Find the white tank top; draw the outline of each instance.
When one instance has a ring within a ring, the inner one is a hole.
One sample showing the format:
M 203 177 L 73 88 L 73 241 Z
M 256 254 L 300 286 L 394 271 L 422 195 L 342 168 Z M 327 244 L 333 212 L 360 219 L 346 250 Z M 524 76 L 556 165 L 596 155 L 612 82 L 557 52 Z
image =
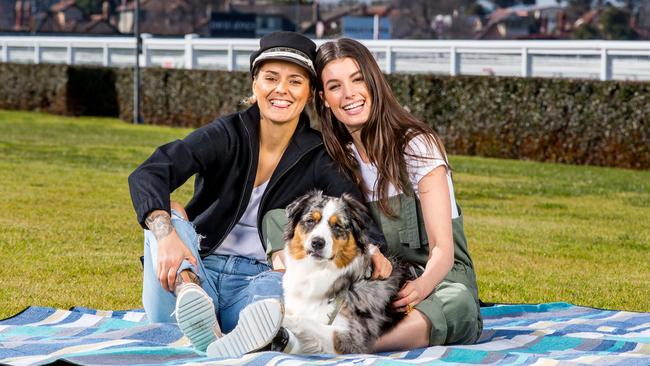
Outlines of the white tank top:
M 421 179 L 433 170 L 441 165 L 447 167 L 441 152 L 435 145 L 430 144 L 424 136 L 420 135 L 413 138 L 409 143 L 407 148 L 408 152 L 419 157 L 418 159 L 410 156 L 405 156 L 409 178 L 413 190 L 419 199 L 419 191 L 418 184 Z M 350 144 L 355 157 L 359 164 L 362 177 L 369 190 L 366 199 L 370 202 L 377 201 L 379 196 L 375 191 L 378 178 L 377 168 L 373 164 L 364 162 L 361 158 L 354 144 Z M 459 216 L 456 203 L 452 179 L 448 168 L 447 171 L 447 179 L 451 204 L 451 213 L 452 219 Z M 388 197 L 399 195 L 403 192 L 397 190 L 390 182 L 388 185 Z
M 214 253 L 221 255 L 232 255 L 253 258 L 261 262 L 267 262 L 267 257 L 259 236 L 257 225 L 258 212 L 261 199 L 269 181 L 268 180 L 253 189 L 249 203 L 243 215 L 239 221 Z

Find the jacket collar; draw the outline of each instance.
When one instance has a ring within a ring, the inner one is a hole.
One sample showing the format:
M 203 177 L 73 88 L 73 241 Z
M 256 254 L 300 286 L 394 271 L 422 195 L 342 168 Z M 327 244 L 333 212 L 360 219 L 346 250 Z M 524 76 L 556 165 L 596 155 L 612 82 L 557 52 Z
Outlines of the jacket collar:
M 304 110 L 300 116 L 300 120 L 287 148 L 287 153 L 290 149 L 299 154 L 315 146 L 323 143 L 319 133 L 310 127 L 310 118 Z M 251 136 L 251 141 L 252 145 L 258 145 L 259 141 L 260 117 L 259 105 L 255 104 L 240 113 L 241 119 Z M 259 146 L 255 146 L 256 157 L 259 152 Z M 253 144 L 254 140 L 258 144 Z
M 305 111 L 302 111 L 298 125 L 279 163 L 273 176 L 289 167 L 304 153 L 318 146 L 322 145 L 322 140 L 319 133 L 310 127 L 310 121 L 309 117 Z M 259 153 L 260 112 L 257 103 L 240 113 L 241 119 L 250 135 L 250 139 L 253 156 L 253 168 L 256 170 Z

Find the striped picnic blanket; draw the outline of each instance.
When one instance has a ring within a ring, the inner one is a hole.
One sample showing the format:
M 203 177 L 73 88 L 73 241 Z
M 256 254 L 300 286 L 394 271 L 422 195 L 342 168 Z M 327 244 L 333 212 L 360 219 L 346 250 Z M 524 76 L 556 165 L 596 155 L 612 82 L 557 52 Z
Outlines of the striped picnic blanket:
M 485 329 L 478 343 L 470 346 L 438 346 L 404 352 L 367 355 L 325 355 L 295 356 L 272 352 L 250 354 L 238 359 L 209 359 L 203 354 L 194 351 L 175 325 L 147 323 L 143 311 L 101 311 L 85 308 L 67 310 L 39 307 L 30 307 L 13 317 L 0 322 L 0 364 L 21 365 L 46 364 L 58 360 L 78 364 L 129 365 L 181 365 L 185 364 L 200 365 L 214 364 L 281 365 L 315 364 L 322 365 L 358 364 L 371 365 L 441 364 L 448 365 L 482 364 L 493 365 L 650 365 L 650 314 L 596 309 L 576 306 L 566 303 L 549 303 L 534 305 L 498 305 L 482 308 L 485 324 Z

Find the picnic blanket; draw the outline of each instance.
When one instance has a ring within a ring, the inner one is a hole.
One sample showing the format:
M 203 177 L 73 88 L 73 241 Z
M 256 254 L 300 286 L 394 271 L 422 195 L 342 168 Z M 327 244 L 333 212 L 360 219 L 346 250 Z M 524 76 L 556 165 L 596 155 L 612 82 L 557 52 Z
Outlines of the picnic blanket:
M 14 365 L 46 364 L 57 361 L 78 364 L 125 365 L 185 365 L 220 365 L 229 364 L 264 365 L 297 365 L 301 364 L 334 365 L 410 365 L 414 364 L 453 365 L 477 364 L 482 365 L 650 365 L 650 313 L 614 311 L 575 306 L 567 303 L 549 303 L 534 305 L 498 305 L 482 308 L 485 324 L 484 331 L 478 343 L 470 346 L 440 346 L 418 349 L 406 352 L 365 355 L 322 355 L 296 356 L 273 352 L 264 352 L 246 355 L 238 359 L 209 359 L 205 354 L 194 351 L 174 324 L 148 324 L 142 311 L 101 311 L 85 308 L 66 310 L 31 306 L 15 316 L 0 322 L 0 363 Z

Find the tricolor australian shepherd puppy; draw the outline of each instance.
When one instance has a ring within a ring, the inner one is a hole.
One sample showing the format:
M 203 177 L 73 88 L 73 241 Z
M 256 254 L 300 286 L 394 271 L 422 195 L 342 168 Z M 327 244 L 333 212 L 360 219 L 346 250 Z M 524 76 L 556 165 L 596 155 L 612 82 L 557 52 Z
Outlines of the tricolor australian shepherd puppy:
M 317 190 L 298 199 L 286 208 L 289 219 L 285 232 L 285 259 L 286 271 L 283 277 L 285 316 L 282 325 L 297 337 L 297 344 L 285 350 L 290 353 L 371 353 L 376 340 L 404 317 L 404 313 L 395 311 L 391 305 L 394 297 L 408 278 L 406 267 L 393 260 L 393 272 L 387 280 L 370 280 L 372 254 L 376 248 L 370 245 L 369 236 L 366 227 L 370 219 L 364 206 L 347 194 L 339 198 L 326 196 Z

